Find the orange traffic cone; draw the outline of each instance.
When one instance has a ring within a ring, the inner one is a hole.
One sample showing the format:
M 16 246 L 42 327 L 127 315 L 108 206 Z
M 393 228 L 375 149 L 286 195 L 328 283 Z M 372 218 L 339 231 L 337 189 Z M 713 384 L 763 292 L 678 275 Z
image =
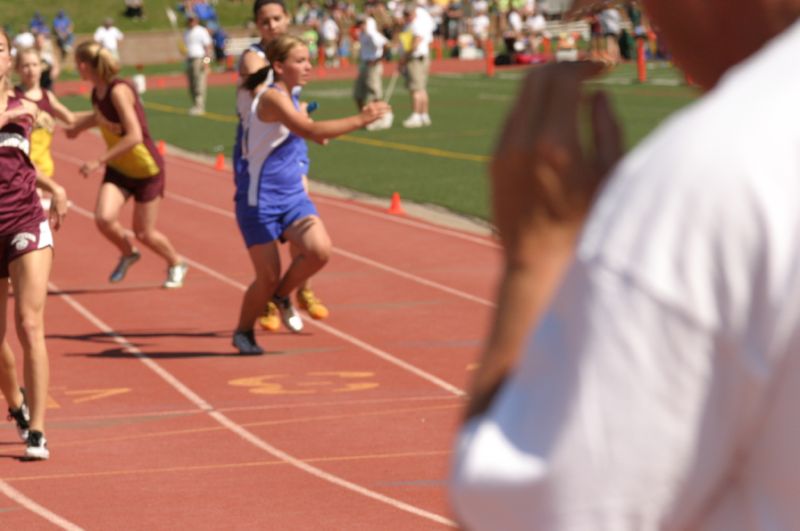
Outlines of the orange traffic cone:
M 166 146 L 164 141 L 160 139 L 157 143 L 157 149 L 158 153 L 162 156 L 166 154 Z
M 215 165 L 214 168 L 221 171 L 225 170 L 225 158 L 223 153 L 218 153 L 216 157 Z
M 405 212 L 401 204 L 400 196 L 398 192 L 393 192 L 391 200 L 391 204 L 388 210 L 388 213 L 398 215 L 405 215 Z

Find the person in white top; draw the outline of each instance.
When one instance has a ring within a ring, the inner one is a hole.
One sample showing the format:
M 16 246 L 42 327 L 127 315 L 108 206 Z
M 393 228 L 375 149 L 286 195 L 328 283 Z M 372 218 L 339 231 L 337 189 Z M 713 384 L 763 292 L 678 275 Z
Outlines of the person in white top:
M 184 34 L 184 42 L 187 56 L 186 71 L 190 94 L 193 104 L 189 111 L 190 115 L 203 115 L 205 111 L 205 105 L 207 86 L 207 77 L 210 69 L 211 57 L 213 50 L 213 42 L 210 34 L 204 26 L 200 25 L 197 15 L 192 12 L 186 12 L 187 29 Z
M 579 83 L 601 69 L 590 63 L 558 63 L 531 72 L 507 121 L 491 164 L 494 217 L 504 248 L 505 264 L 494 322 L 472 385 L 466 423 L 456 445 L 450 492 L 457 518 L 470 530 L 697 530 L 727 531 L 800 529 L 800 462 L 795 455 L 800 444 L 800 221 L 799 112 L 800 70 L 789 67 L 800 50 L 800 5 L 793 0 L 745 0 L 731 10 L 729 0 L 641 0 L 679 65 L 707 92 L 697 102 L 672 117 L 617 164 L 622 142 L 604 94 L 591 95 L 594 136 L 593 156 L 583 154 L 578 116 L 581 103 L 587 101 Z
M 117 27 L 113 25 L 113 19 L 109 17 L 104 20 L 103 25 L 97 28 L 92 39 L 104 48 L 110 51 L 114 58 L 119 60 L 119 42 L 124 39 L 124 34 Z
M 412 114 L 403 123 L 404 127 L 415 128 L 432 125 L 429 113 L 429 99 L 427 89 L 427 84 L 430 67 L 430 46 L 435 28 L 435 24 L 432 18 L 422 6 L 408 5 L 404 9 L 405 33 L 409 34 L 410 41 L 401 60 L 401 64 L 406 78 L 406 86 L 411 94 L 412 106 Z
M 383 67 L 382 60 L 388 40 L 378 29 L 376 20 L 373 16 L 377 3 L 371 2 L 364 5 L 365 13 L 363 17 L 356 22 L 361 26 L 359 36 L 360 52 L 359 74 L 354 85 L 354 97 L 357 109 L 361 109 L 368 103 L 375 101 L 381 101 L 383 97 L 382 84 Z M 390 120 L 382 119 L 367 125 L 368 130 L 375 130 L 386 129 L 392 125 Z M 383 118 L 392 117 L 389 112 Z
M 339 67 L 338 52 L 340 34 L 340 30 L 339 26 L 334 18 L 331 12 L 326 13 L 320 26 L 320 36 L 327 66 Z

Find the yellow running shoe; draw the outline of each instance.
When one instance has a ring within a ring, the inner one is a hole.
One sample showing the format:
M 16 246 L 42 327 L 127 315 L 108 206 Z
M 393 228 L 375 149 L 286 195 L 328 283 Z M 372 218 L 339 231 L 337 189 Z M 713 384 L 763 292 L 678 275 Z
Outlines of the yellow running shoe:
M 259 317 L 258 322 L 261 327 L 265 330 L 272 332 L 278 331 L 281 326 L 281 318 L 277 307 L 271 300 L 267 305 L 267 306 L 263 314 Z
M 303 289 L 298 291 L 296 297 L 299 307 L 307 312 L 314 320 L 322 320 L 328 317 L 329 313 L 328 309 L 323 305 L 321 300 L 317 298 L 311 289 Z

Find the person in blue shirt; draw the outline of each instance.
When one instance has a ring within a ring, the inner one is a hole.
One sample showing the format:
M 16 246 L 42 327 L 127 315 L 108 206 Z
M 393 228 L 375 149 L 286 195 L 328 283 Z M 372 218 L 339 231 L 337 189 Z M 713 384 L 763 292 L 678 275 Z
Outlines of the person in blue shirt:
M 33 16 L 29 24 L 29 29 L 34 33 L 49 33 L 49 29 L 44 19 L 40 13 L 36 11 Z
M 72 49 L 74 41 L 74 25 L 70 18 L 65 12 L 64 10 L 60 10 L 54 19 L 52 24 L 53 30 L 57 44 L 61 53 L 62 59 L 66 57 Z

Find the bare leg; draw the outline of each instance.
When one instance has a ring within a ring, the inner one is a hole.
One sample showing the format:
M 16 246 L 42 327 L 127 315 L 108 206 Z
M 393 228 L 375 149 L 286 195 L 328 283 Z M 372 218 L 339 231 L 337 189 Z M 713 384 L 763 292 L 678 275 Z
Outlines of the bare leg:
M 44 319 L 44 310 L 47 294 L 47 285 L 52 262 L 52 248 L 47 248 L 25 254 L 10 263 L 11 278 L 15 294 L 15 318 L 18 336 L 23 349 L 25 385 L 28 391 L 31 420 L 30 424 L 31 430 L 43 431 L 49 383 L 49 363 L 45 342 Z
M 284 236 L 287 240 L 298 247 L 299 253 L 294 257 L 290 266 L 281 280 L 275 294 L 281 297 L 286 297 L 325 265 L 329 259 L 331 250 L 331 241 L 321 219 L 315 216 L 310 216 L 297 221 L 285 231 Z
M 19 388 L 15 357 L 5 337 L 6 329 L 6 314 L 8 294 L 7 283 L 6 279 L 0 279 L 0 313 L 0 389 L 10 409 L 17 409 L 22 406 L 23 398 Z
M 102 234 L 113 244 L 119 249 L 122 255 L 126 256 L 133 253 L 134 248 L 125 230 L 119 221 L 119 214 L 127 199 L 125 193 L 115 185 L 111 183 L 103 183 L 98 194 L 95 212 L 95 223 Z
M 181 263 L 181 259 L 170 242 L 164 234 L 158 231 L 155 227 L 158 214 L 158 209 L 161 198 L 157 198 L 153 200 L 145 203 L 135 203 L 133 217 L 133 227 L 136 238 L 144 245 L 152 250 L 167 261 L 169 266 L 174 266 Z
M 242 331 L 253 330 L 257 318 L 261 315 L 272 296 L 278 284 L 280 272 L 280 258 L 278 252 L 277 242 L 273 242 L 251 246 L 248 250 L 255 271 L 256 277 L 247 289 L 243 298 L 237 330 Z

